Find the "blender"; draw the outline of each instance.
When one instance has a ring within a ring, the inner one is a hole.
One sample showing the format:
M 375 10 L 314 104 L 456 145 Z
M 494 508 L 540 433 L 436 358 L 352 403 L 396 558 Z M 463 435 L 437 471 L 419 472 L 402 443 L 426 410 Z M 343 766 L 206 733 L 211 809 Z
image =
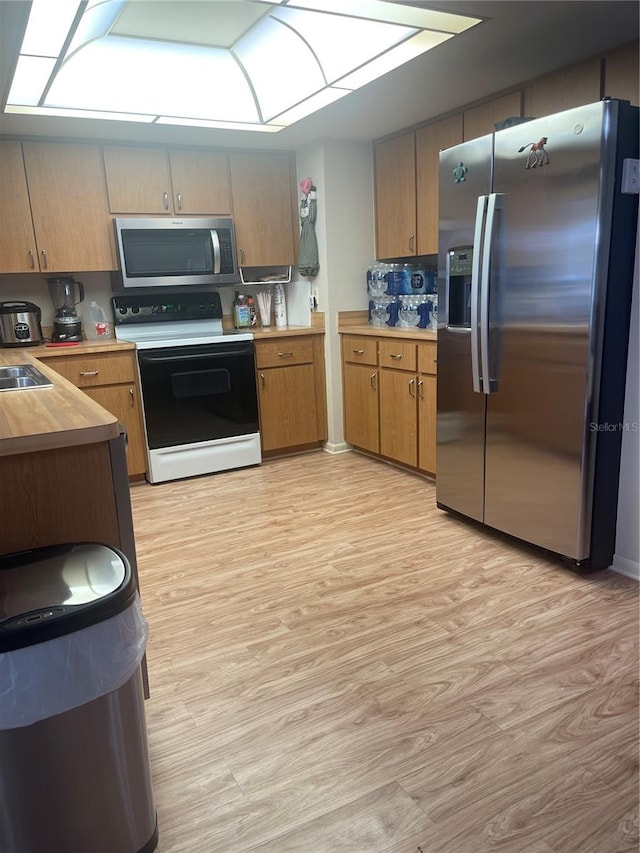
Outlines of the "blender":
M 85 293 L 83 284 L 74 280 L 72 276 L 47 278 L 49 293 L 54 309 L 54 318 L 52 338 L 54 342 L 73 342 L 82 341 L 81 322 L 74 307 L 84 300 Z

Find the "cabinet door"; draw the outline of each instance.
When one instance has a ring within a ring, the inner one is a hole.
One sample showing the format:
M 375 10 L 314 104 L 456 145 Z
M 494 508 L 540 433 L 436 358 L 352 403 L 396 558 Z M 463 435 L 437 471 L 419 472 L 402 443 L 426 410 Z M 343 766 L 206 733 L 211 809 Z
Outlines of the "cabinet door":
M 387 457 L 411 466 L 416 467 L 418 462 L 417 445 L 417 380 L 414 373 L 382 369 L 379 371 L 380 429 L 380 453 Z
M 39 259 L 40 270 L 46 273 L 75 271 L 116 270 L 115 247 L 100 148 L 95 145 L 77 143 L 23 142 L 23 150 Z
M 376 258 L 381 259 L 395 258 L 416 255 L 416 189 L 415 136 L 413 132 L 376 144 L 374 148 L 375 174 Z
M 418 468 L 432 474 L 436 474 L 436 406 L 437 402 L 436 395 L 436 376 L 432 375 L 419 376 L 418 386 Z
M 436 254 L 438 250 L 439 184 L 439 152 L 462 142 L 463 124 L 462 113 L 420 128 L 416 133 L 416 170 L 417 192 L 417 250 L 419 255 Z
M 637 40 L 612 51 L 605 56 L 605 72 L 604 95 L 608 97 L 629 100 L 632 105 L 639 105 L 639 77 L 638 73 L 639 61 L 639 44 Z
M 88 389 L 83 389 L 85 393 L 113 415 L 123 424 L 127 433 L 127 464 L 129 476 L 144 474 L 146 470 L 146 455 L 140 402 L 136 385 L 132 383 L 128 385 L 114 385 Z
M 523 88 L 524 96 L 523 107 L 525 116 L 542 117 L 575 107 L 600 101 L 601 75 L 601 64 L 599 59 L 593 59 L 578 65 L 569 67 L 535 80 Z
M 175 212 L 190 215 L 215 215 L 219 214 L 230 215 L 231 205 L 229 185 L 229 166 L 226 152 L 207 150 L 171 150 L 169 154 L 173 194 L 173 204 Z
M 103 151 L 110 212 L 120 214 L 169 214 L 173 213 L 170 174 L 166 149 L 157 148 L 143 148 L 135 146 L 104 146 Z
M 263 452 L 313 443 L 319 441 L 317 418 L 314 368 L 312 364 L 306 364 L 287 367 L 258 370 L 258 392 L 260 415 L 260 432 Z
M 13 141 L 0 141 L 0 219 L 3 237 L 0 241 L 0 273 L 9 273 L 30 272 L 36 270 L 36 243 L 34 234 L 21 143 Z
M 378 371 L 375 367 L 359 364 L 345 363 L 343 369 L 344 436 L 346 441 L 359 448 L 375 453 L 380 453 L 379 434 Z
M 522 99 L 521 90 L 493 99 L 470 109 L 464 111 L 464 142 L 496 131 L 495 124 L 508 118 L 521 117 Z
M 243 266 L 284 266 L 296 264 L 294 234 L 292 164 L 290 153 L 277 152 L 235 152 L 230 155 L 231 186 L 239 264 Z M 297 216 L 295 220 L 297 236 Z

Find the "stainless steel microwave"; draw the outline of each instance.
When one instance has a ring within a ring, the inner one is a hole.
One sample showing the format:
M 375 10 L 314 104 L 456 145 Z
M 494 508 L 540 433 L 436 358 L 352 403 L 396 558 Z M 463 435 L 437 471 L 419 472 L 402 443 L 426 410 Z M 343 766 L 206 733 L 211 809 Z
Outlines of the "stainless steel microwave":
M 234 229 L 232 219 L 227 217 L 194 217 L 168 218 L 115 218 L 114 223 L 120 270 L 117 282 L 123 288 L 235 284 L 239 282 Z

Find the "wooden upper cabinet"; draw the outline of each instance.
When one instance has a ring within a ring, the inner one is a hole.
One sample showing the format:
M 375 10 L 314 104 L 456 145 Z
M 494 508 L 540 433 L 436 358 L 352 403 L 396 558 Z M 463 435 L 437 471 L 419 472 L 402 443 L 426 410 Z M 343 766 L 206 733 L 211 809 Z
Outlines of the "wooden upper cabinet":
M 286 266 L 296 264 L 296 257 L 297 215 L 294 220 L 295 178 L 290 152 L 257 152 L 234 152 L 229 155 L 233 209 L 239 264 L 243 266 Z
M 213 150 L 197 150 L 177 149 L 169 151 L 173 196 L 173 206 L 176 214 L 181 213 L 192 215 L 231 214 L 231 205 L 229 179 L 229 166 L 227 153 Z
M 32 221 L 21 143 L 12 141 L 0 141 L 0 219 L 2 234 L 0 242 L 0 272 L 7 273 L 31 272 L 39 269 L 36 244 Z
M 568 67 L 532 81 L 523 87 L 523 115 L 535 118 L 553 114 L 568 109 L 599 101 L 601 96 L 601 62 L 599 57 L 580 64 Z
M 438 252 L 439 195 L 439 152 L 462 142 L 463 124 L 462 115 L 459 114 L 426 126 L 416 132 L 417 213 L 417 251 L 418 255 L 434 254 Z
M 143 148 L 135 146 L 104 146 L 103 151 L 110 212 L 116 214 L 148 214 L 159 215 L 172 213 L 172 191 L 167 150 L 158 148 Z
M 605 56 L 604 89 L 604 96 L 626 100 L 630 101 L 632 105 L 639 105 L 640 101 L 639 96 L 639 41 L 634 41 L 612 51 Z
M 23 142 L 23 152 L 39 261 L 39 271 L 44 272 L 57 272 L 107 270 L 116 269 L 115 248 L 106 190 L 100 146 L 81 143 Z
M 111 213 L 119 214 L 173 215 L 177 214 L 200 215 L 231 214 L 228 160 L 226 152 L 211 150 L 147 148 L 135 146 L 114 146 L 104 146 L 104 158 Z
M 374 169 L 376 218 L 376 255 L 378 259 L 396 258 L 415 255 L 417 251 L 416 234 L 416 170 L 415 135 L 413 132 L 375 144 L 374 149 Z
M 508 118 L 515 117 L 521 117 L 521 103 L 522 99 L 521 92 L 517 91 L 494 99 L 464 111 L 464 141 L 470 140 L 495 132 L 495 124 Z

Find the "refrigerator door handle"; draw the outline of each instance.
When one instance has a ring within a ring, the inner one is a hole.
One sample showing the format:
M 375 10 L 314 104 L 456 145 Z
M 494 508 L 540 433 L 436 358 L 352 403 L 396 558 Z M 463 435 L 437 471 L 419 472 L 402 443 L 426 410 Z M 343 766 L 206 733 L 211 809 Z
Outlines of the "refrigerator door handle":
M 473 247 L 471 291 L 471 365 L 473 389 L 474 393 L 481 393 L 484 389 L 480 374 L 480 365 L 479 350 L 480 342 L 479 311 L 481 272 L 482 244 L 487 206 L 488 196 L 479 196 L 477 202 Z
M 480 310 L 479 323 L 480 335 L 481 383 L 483 393 L 488 394 L 497 391 L 497 379 L 492 380 L 490 366 L 489 325 L 492 255 L 496 225 L 496 211 L 502 209 L 504 194 L 493 193 L 488 196 L 484 237 L 482 252 L 480 291 Z

